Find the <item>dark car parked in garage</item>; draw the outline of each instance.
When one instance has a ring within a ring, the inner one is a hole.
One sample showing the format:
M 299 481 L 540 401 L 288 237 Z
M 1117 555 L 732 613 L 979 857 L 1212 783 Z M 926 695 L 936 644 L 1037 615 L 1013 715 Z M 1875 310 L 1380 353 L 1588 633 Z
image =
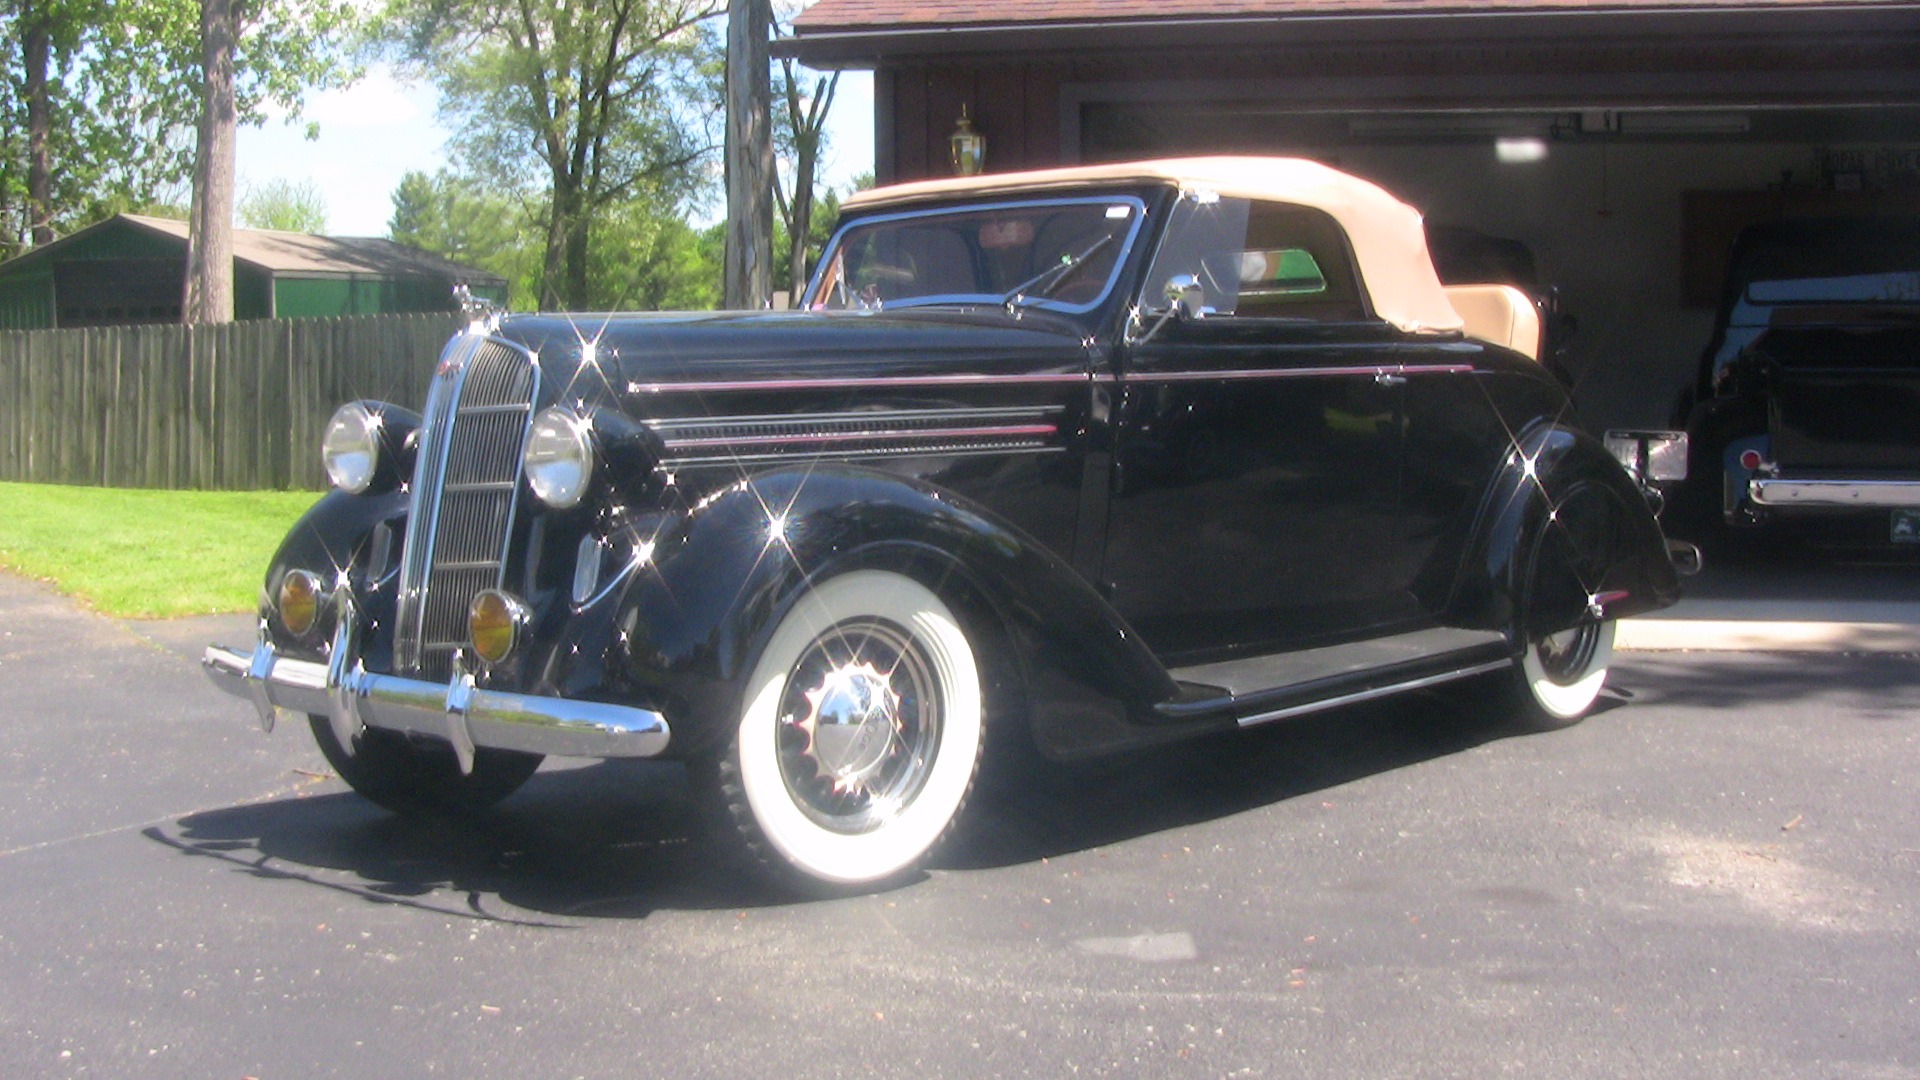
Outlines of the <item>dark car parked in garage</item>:
M 483 806 L 513 790 L 545 755 L 680 757 L 742 851 L 781 871 L 840 885 L 880 882 L 916 865 L 947 833 L 968 799 L 987 745 L 1006 739 L 1064 758 L 1222 731 L 1473 676 L 1497 678 L 1536 727 L 1576 721 L 1601 692 L 1618 619 L 1673 603 L 1677 581 L 1647 498 L 1620 464 L 1649 458 L 1633 439 L 1614 452 L 1572 425 L 1564 389 L 1541 370 L 1532 302 L 1505 284 L 1443 288 L 1429 260 L 1418 213 L 1372 185 L 1306 160 L 1206 158 L 919 182 L 856 196 L 797 312 L 506 316 L 483 313 L 445 349 L 423 416 L 373 402 L 342 407 L 323 446 L 336 488 L 294 529 L 268 570 L 258 638 L 246 649 L 209 648 L 207 671 L 271 723 L 281 708 L 302 715 L 343 779 L 378 803 L 402 811 Z
M 1741 534 L 1781 532 L 1824 543 L 1920 550 L 1920 218 L 1791 220 L 1752 226 L 1737 239 L 1713 339 L 1701 360 L 1698 377 L 1675 413 L 1690 433 L 1693 459 L 1690 502 L 1707 521 Z

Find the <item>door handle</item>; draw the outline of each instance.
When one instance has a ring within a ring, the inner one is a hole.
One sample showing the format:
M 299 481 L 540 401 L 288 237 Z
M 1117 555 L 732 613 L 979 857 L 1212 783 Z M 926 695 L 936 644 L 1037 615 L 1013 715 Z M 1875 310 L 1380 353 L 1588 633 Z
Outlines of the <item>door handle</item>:
M 1385 387 L 1391 387 L 1403 385 L 1406 381 L 1405 376 L 1387 371 L 1377 371 L 1374 377 L 1376 384 Z

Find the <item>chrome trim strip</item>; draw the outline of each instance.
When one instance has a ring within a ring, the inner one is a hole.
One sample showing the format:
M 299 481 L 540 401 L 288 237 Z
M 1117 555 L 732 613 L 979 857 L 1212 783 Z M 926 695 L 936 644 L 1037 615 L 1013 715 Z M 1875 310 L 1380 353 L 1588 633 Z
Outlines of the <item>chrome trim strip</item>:
M 796 413 L 706 416 L 652 419 L 646 425 L 664 437 L 675 431 L 704 428 L 827 426 L 839 424 L 866 426 L 882 423 L 957 421 L 1016 420 L 1062 414 L 1066 407 L 1060 404 L 985 407 L 979 408 L 934 408 L 821 413 Z
M 914 438 L 952 440 L 969 438 L 1002 439 L 1051 436 L 1058 432 L 1058 425 L 1041 424 L 967 428 L 899 429 L 825 432 L 727 437 L 665 439 L 664 444 L 668 451 L 735 446 L 821 445 L 852 442 L 868 442 Z
M 1901 508 L 1920 507 L 1920 480 L 1810 479 L 1755 478 L 1749 480 L 1749 496 L 1755 504 L 1773 507 L 1798 507 L 1803 506 L 1873 508 Z
M 358 664 L 331 676 L 328 664 L 280 657 L 270 665 L 270 676 L 257 680 L 250 675 L 260 651 L 272 648 L 264 641 L 250 654 L 222 646 L 209 646 L 203 657 L 203 670 L 217 688 L 249 700 L 259 693 L 274 707 L 332 717 L 337 703 L 353 709 L 365 726 L 447 740 L 452 723 L 463 725 L 474 746 L 552 755 L 590 757 L 654 757 L 666 751 L 672 737 L 667 719 L 655 711 L 604 703 L 488 690 L 463 684 L 459 674 L 449 685 L 363 671 Z
M 778 391 L 963 387 L 987 385 L 1075 385 L 1090 382 L 1087 372 L 1070 373 L 1030 373 L 929 375 L 852 378 L 786 378 L 655 382 L 630 382 L 626 390 L 632 394 L 689 393 L 715 393 L 739 391 Z
M 1237 381 L 1327 377 L 1363 376 L 1368 378 L 1395 377 L 1410 375 L 1471 373 L 1477 369 L 1471 364 L 1436 364 L 1432 365 L 1366 365 L 1257 369 L 1234 369 L 1211 371 L 1131 372 L 1123 376 L 1123 381 L 1146 383 L 1209 381 Z
M 1267 722 L 1375 699 L 1407 691 L 1510 668 L 1514 661 L 1503 659 L 1452 671 L 1293 706 L 1240 718 L 1236 723 L 1243 728 Z
M 1030 385 L 1063 385 L 1116 381 L 1112 375 L 1092 375 L 1081 373 L 927 375 L 856 378 L 798 378 L 629 383 L 627 392 L 637 394 L 694 392 L 772 391 L 958 387 L 1003 384 Z M 1423 364 L 1415 365 L 1381 365 L 1131 373 L 1119 377 L 1125 381 L 1158 382 L 1297 378 L 1301 377 L 1454 374 L 1469 374 L 1477 370 L 1473 364 Z
M 951 458 L 996 455 L 1065 453 L 1065 447 L 1038 445 L 1020 445 L 1008 446 L 930 445 L 923 447 L 897 447 L 849 450 L 840 449 L 810 453 L 764 453 L 741 455 L 713 455 L 675 459 L 669 463 L 678 468 L 817 462 L 823 456 L 830 455 L 833 460 L 860 460 L 923 456 Z
M 1015 443 L 937 444 L 859 448 L 804 449 L 788 452 L 762 452 L 747 454 L 710 454 L 669 459 L 666 463 L 676 468 L 725 465 L 730 466 L 808 462 L 830 457 L 834 461 L 918 456 L 957 457 L 1000 455 L 1065 453 L 1067 447 L 1034 442 Z

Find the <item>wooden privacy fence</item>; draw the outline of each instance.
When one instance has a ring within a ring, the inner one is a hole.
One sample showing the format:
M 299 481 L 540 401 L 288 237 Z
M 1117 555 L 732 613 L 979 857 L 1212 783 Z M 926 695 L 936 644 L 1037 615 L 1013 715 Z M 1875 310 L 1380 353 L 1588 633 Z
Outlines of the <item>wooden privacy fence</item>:
M 319 489 L 327 484 L 317 451 L 324 425 L 337 405 L 356 398 L 382 399 L 418 410 L 441 347 L 462 323 L 452 314 L 246 321 L 214 326 L 144 326 L 0 332 L 0 480 L 125 487 L 204 489 Z

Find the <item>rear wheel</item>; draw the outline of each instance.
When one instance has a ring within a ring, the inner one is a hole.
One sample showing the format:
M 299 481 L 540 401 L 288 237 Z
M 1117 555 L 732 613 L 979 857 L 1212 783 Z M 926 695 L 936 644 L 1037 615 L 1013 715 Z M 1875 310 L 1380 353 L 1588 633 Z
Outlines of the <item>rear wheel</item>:
M 343 780 L 359 794 L 389 811 L 408 816 L 432 813 L 471 813 L 486 809 L 513 793 L 533 775 L 543 759 L 540 755 L 485 748 L 476 749 L 472 773 L 462 773 L 451 746 L 415 742 L 394 732 L 373 728 L 363 729 L 349 747 L 341 744 L 328 717 L 309 716 L 310 725 L 321 752 Z
M 1513 671 L 1518 711 L 1523 722 L 1535 729 L 1552 729 L 1578 723 L 1594 705 L 1606 681 L 1615 640 L 1616 624 L 1614 620 L 1591 621 L 1529 641 Z
M 1616 634 L 1615 620 L 1605 617 L 1602 597 L 1606 595 L 1610 574 L 1630 549 L 1631 539 L 1622 526 L 1629 513 L 1645 512 L 1643 507 L 1625 508 L 1620 497 L 1597 485 L 1578 485 L 1559 497 L 1541 525 L 1531 547 L 1517 633 L 1523 648 L 1511 674 L 1519 719 L 1528 727 L 1541 730 L 1569 726 L 1584 717 L 1597 700 L 1606 680 Z
M 912 869 L 948 835 L 973 786 L 983 746 L 983 700 L 976 651 L 954 613 L 934 592 L 909 577 L 885 571 L 855 571 L 813 587 L 778 625 L 757 660 L 744 692 L 742 712 L 713 779 L 731 825 L 752 856 L 763 865 L 834 887 L 875 885 Z

